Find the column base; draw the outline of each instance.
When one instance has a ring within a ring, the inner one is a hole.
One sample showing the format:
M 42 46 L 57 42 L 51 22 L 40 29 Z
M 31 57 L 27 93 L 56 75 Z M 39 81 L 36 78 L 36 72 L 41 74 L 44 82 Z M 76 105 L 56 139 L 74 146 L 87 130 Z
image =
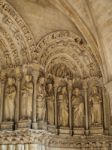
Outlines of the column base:
M 47 130 L 52 133 L 56 133 L 56 129 L 55 125 L 47 125 Z
M 47 123 L 44 121 L 38 121 L 37 124 L 37 129 L 42 129 L 47 130 Z
M 69 127 L 60 127 L 59 130 L 59 134 L 70 134 L 70 130 Z
M 38 122 L 33 122 L 32 125 L 32 129 L 37 129 L 38 128 L 37 123 Z
M 31 120 L 20 120 L 17 124 L 17 129 L 30 129 L 31 127 Z
M 14 122 L 2 122 L 1 125 L 1 130 L 7 130 L 11 131 L 14 130 Z
M 87 135 L 87 137 L 90 133 L 90 131 L 89 130 L 85 130 L 85 135 Z

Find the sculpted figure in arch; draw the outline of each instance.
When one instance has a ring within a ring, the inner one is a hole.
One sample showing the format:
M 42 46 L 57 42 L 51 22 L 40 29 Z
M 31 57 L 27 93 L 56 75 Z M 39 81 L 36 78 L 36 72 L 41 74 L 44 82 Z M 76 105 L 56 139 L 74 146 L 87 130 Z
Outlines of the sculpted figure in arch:
M 75 90 L 73 92 L 72 102 L 73 116 L 73 123 L 74 127 L 82 127 L 84 124 L 84 104 L 82 96 L 81 96 L 79 88 L 75 88 Z
M 31 120 L 32 112 L 32 103 L 33 93 L 33 89 L 32 76 L 30 75 L 25 75 L 24 78 L 21 89 L 21 120 Z
M 14 119 L 14 115 L 15 111 L 14 113 L 15 109 L 14 111 L 15 106 L 16 92 L 15 80 L 12 78 L 8 78 L 8 79 L 5 91 L 5 103 L 4 108 L 5 106 L 4 113 L 4 121 L 13 121 Z
M 98 89 L 95 85 L 92 89 L 92 95 L 91 95 L 89 100 L 91 105 L 91 121 L 92 125 L 101 125 L 102 121 L 102 117 L 101 110 L 102 112 L 101 108 L 101 104 L 102 102 L 100 94 L 98 93 Z
M 45 89 L 45 78 L 44 77 L 40 77 L 37 84 L 37 120 L 40 120 L 45 121 L 46 113 L 46 103 L 45 98 L 46 94 Z
M 52 125 L 54 125 L 54 114 L 55 116 L 54 111 L 54 92 L 52 83 L 48 83 L 47 86 L 46 93 L 47 91 L 47 95 L 46 99 L 47 97 L 47 101 L 48 115 L 48 123 Z
M 64 87 L 62 87 L 60 92 L 58 96 L 58 102 L 59 108 L 58 106 L 59 110 L 59 122 L 60 126 L 64 126 L 64 127 L 68 126 L 68 100 L 67 89 L 65 85 Z

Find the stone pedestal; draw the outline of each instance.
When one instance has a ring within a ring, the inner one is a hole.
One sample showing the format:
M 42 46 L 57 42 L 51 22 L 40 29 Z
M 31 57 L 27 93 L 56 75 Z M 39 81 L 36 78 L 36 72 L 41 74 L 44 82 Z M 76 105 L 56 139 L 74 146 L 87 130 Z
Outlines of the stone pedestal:
M 70 128 L 68 127 L 60 127 L 59 132 L 59 134 L 70 134 Z
M 52 133 L 56 133 L 56 128 L 54 124 L 54 126 L 52 125 L 47 125 L 47 130 Z
M 74 128 L 73 131 L 73 135 L 84 135 L 85 130 L 83 129 L 85 128 Z
M 103 134 L 103 127 L 90 127 L 90 134 Z
M 1 125 L 1 130 L 5 130 L 12 131 L 14 128 L 14 122 L 2 122 Z
M 47 123 L 43 121 L 38 121 L 37 124 L 37 129 L 42 129 L 47 130 Z
M 20 120 L 17 124 L 17 129 L 28 129 L 26 128 L 30 129 L 31 127 L 31 120 Z

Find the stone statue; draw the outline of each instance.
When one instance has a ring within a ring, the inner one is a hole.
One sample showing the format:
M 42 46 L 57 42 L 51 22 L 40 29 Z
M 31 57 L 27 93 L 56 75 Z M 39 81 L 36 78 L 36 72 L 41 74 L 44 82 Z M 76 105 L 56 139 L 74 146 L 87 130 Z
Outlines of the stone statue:
M 59 112 L 58 117 L 59 115 L 59 122 L 60 126 L 64 126 L 64 127 L 68 126 L 68 99 L 67 90 L 66 86 L 62 87 L 61 86 L 61 90 L 58 95 L 58 104 Z
M 37 85 L 37 120 L 40 120 L 45 121 L 46 113 L 46 103 L 45 98 L 46 94 L 45 89 L 45 78 L 44 77 L 40 77 L 38 82 Z
M 15 80 L 12 78 L 8 78 L 8 79 L 5 91 L 5 98 L 4 113 L 4 121 L 13 121 L 14 119 L 14 113 L 15 109 L 14 111 L 15 105 L 16 94 L 17 90 L 16 92 Z
M 48 83 L 46 89 L 47 95 L 46 99 L 47 97 L 47 101 L 48 115 L 48 123 L 52 125 L 54 125 L 54 114 L 55 116 L 54 111 L 54 92 L 52 83 Z
M 21 120 L 31 120 L 32 112 L 32 103 L 33 93 L 33 89 L 32 76 L 30 75 L 25 75 L 22 86 L 21 93 Z
M 73 90 L 72 102 L 73 116 L 73 123 L 74 127 L 82 127 L 84 124 L 84 104 L 82 96 L 81 96 L 79 88 L 75 88 L 74 92 Z
M 102 121 L 102 117 L 101 110 L 102 112 L 101 108 L 101 104 L 102 102 L 100 94 L 99 95 L 98 90 L 96 86 L 95 85 L 92 89 L 92 95 L 91 95 L 89 100 L 91 107 L 91 121 L 92 125 L 99 125 L 97 124 L 101 125 Z

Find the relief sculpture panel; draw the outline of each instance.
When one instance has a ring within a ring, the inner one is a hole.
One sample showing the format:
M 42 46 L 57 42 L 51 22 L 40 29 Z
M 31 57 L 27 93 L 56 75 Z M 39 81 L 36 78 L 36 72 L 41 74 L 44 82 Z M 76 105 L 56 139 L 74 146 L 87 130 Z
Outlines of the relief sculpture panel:
M 84 123 L 84 101 L 82 95 L 81 97 L 80 89 L 79 88 L 75 88 L 73 91 L 72 102 L 73 116 L 73 126 L 76 127 L 83 127 Z
M 14 110 L 15 106 L 16 93 L 16 89 L 15 82 L 14 78 L 8 78 L 6 85 L 5 92 L 5 97 L 4 112 L 4 121 L 13 121 L 14 119 L 14 114 L 15 108 Z
M 32 103 L 33 93 L 33 89 L 32 76 L 30 75 L 25 75 L 23 79 L 23 80 L 21 88 L 21 120 L 31 120 L 32 112 Z

